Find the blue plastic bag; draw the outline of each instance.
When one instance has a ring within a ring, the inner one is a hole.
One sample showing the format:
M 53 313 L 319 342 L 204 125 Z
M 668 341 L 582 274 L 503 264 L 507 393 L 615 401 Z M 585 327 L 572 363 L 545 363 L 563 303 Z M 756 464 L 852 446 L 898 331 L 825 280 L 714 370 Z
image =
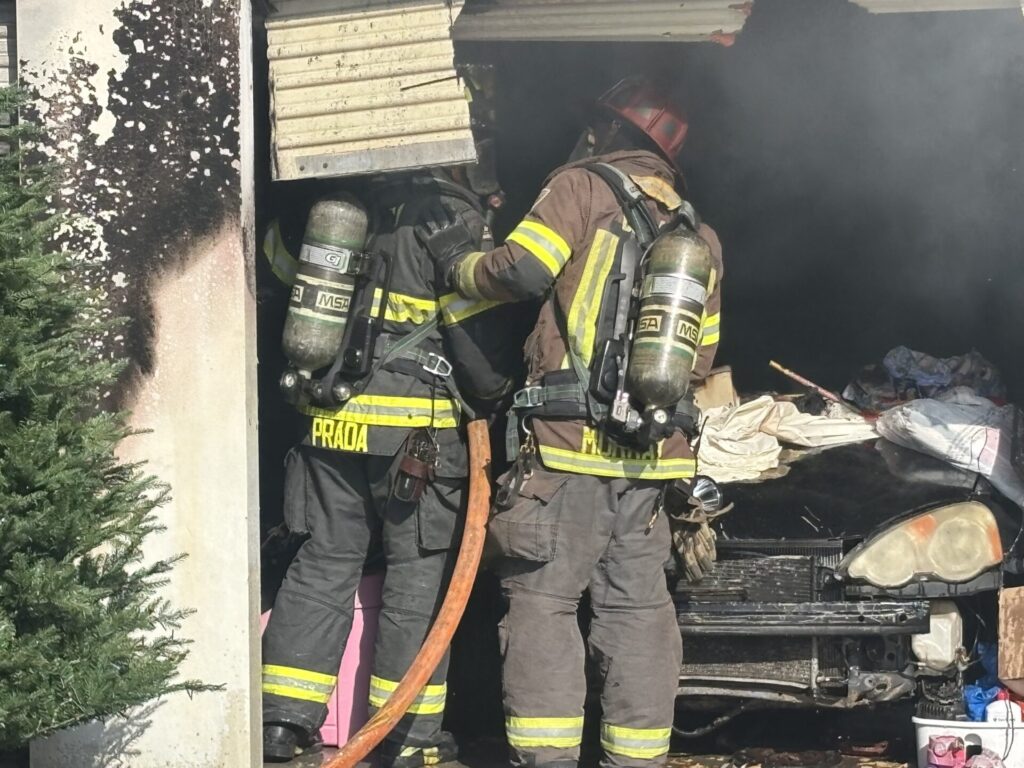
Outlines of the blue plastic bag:
M 980 722 L 986 720 L 986 707 L 993 701 L 1003 688 L 998 685 L 986 687 L 976 684 L 964 686 L 964 697 L 967 714 L 970 720 Z
M 997 645 L 992 643 L 978 642 L 978 654 L 985 674 L 973 684 L 964 687 L 964 695 L 965 707 L 970 721 L 986 721 L 986 708 L 1003 689 L 997 677 L 998 663 L 998 652 Z

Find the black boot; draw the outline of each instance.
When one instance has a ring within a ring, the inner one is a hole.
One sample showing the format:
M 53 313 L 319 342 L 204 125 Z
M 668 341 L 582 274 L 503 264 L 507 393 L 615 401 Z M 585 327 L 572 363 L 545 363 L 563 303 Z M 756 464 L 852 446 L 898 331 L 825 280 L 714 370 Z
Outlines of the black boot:
M 265 762 L 289 762 L 296 756 L 298 748 L 298 734 L 293 728 L 278 724 L 263 726 L 263 753 Z
M 270 723 L 263 726 L 263 753 L 265 762 L 288 762 L 299 755 L 319 751 L 322 746 L 322 741 L 319 731 L 310 734 L 298 726 L 282 723 Z
M 433 766 L 454 761 L 458 755 L 458 749 L 455 741 L 450 733 L 442 732 L 437 745 L 429 747 L 404 746 L 385 741 L 380 748 L 380 760 L 381 768 L 423 768 L 427 766 Z

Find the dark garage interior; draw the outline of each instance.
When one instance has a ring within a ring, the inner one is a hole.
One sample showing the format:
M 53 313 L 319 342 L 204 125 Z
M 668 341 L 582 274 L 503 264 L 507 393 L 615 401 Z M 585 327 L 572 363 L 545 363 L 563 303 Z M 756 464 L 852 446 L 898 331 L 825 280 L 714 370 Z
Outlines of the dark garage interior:
M 741 393 L 785 386 L 766 366 L 773 357 L 831 388 L 839 390 L 861 365 L 876 360 L 899 343 L 943 357 L 976 348 L 999 367 L 1018 398 L 1024 386 L 1024 361 L 1016 335 L 1024 325 L 1024 260 L 1018 246 L 1024 240 L 1021 123 L 1023 115 L 1024 19 L 1017 11 L 957 12 L 873 15 L 846 0 L 758 0 L 734 45 L 653 43 L 547 43 L 467 44 L 456 51 L 469 60 L 494 61 L 500 74 L 502 182 L 510 195 L 505 225 L 510 229 L 531 203 L 545 176 L 564 161 L 575 140 L 580 109 L 618 77 L 640 70 L 676 83 L 692 123 L 683 157 L 691 201 L 722 239 L 727 275 L 723 284 L 726 329 L 717 362 L 731 365 Z

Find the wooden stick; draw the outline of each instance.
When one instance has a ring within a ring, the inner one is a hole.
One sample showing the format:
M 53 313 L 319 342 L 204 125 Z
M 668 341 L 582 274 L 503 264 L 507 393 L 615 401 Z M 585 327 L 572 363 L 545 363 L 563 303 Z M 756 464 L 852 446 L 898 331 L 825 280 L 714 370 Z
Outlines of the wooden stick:
M 842 398 L 837 394 L 824 388 L 819 385 L 772 360 L 768 362 L 771 367 L 789 378 L 819 394 L 822 397 L 837 403 L 854 411 L 859 415 L 863 415 L 862 411 L 858 407 Z
M 466 519 L 457 561 L 443 604 L 419 652 L 398 687 L 370 720 L 350 739 L 333 759 L 324 764 L 321 768 L 352 768 L 372 751 L 397 724 L 434 672 L 449 645 L 466 607 L 480 562 L 490 505 L 490 440 L 486 420 L 475 420 L 467 426 L 470 460 L 469 493 Z

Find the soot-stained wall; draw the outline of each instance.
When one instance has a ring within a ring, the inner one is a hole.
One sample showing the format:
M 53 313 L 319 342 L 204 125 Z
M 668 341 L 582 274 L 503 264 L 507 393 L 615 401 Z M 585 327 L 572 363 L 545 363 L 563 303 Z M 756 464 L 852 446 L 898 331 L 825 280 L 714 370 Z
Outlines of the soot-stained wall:
M 758 0 L 744 29 L 730 49 L 711 44 L 510 44 L 459 49 L 464 57 L 497 60 L 502 78 L 502 178 L 511 195 L 506 227 L 529 206 L 545 176 L 572 148 L 583 105 L 618 77 L 640 70 L 671 81 L 690 111 L 691 131 L 683 156 L 692 201 L 720 234 L 725 249 L 724 330 L 719 362 L 732 364 L 741 389 L 789 386 L 766 367 L 772 357 L 832 387 L 841 388 L 853 372 L 900 343 L 944 356 L 977 348 L 1001 367 L 1017 399 L 1024 399 L 1024 361 L 1017 335 L 1024 330 L 1024 142 L 1024 20 L 1019 12 L 923 13 L 873 16 L 845 0 Z
M 154 366 L 152 289 L 167 271 L 184 268 L 192 252 L 182 245 L 215 234 L 228 217 L 238 217 L 240 208 L 238 25 L 237 1 L 194 0 L 149 2 L 137 0 L 115 6 L 107 19 L 98 19 L 86 33 L 71 30 L 63 42 L 69 55 L 60 61 L 27 61 L 27 82 L 43 90 L 42 113 L 51 132 L 53 150 L 61 157 L 64 180 L 58 204 L 74 216 L 64 241 L 74 251 L 89 254 L 85 264 L 95 283 L 109 292 L 115 310 L 129 321 L 123 337 L 110 340 L 112 350 L 128 356 L 132 363 L 121 391 Z M 105 37 L 117 50 L 114 68 L 97 61 L 88 43 L 91 33 Z
M 162 592 L 175 606 L 194 610 L 180 630 L 193 644 L 180 674 L 221 688 L 204 694 L 169 696 L 122 717 L 68 731 L 32 745 L 32 767 L 197 768 L 256 765 L 260 761 L 258 671 L 258 471 L 256 446 L 255 311 L 252 250 L 253 182 L 250 21 L 248 0 L 36 0 L 19 4 L 19 49 L 40 116 L 54 136 L 48 150 L 59 164 L 62 182 L 56 205 L 69 216 L 60 242 L 77 256 L 91 284 L 107 293 L 112 311 L 125 320 L 124 332 L 106 340 L 105 353 L 126 356 L 131 364 L 110 400 L 132 412 L 132 425 L 142 432 L 121 445 L 124 459 L 147 462 L 146 469 L 170 484 L 172 501 L 158 513 L 166 531 L 147 540 L 145 556 L 158 559 L 185 553 Z

